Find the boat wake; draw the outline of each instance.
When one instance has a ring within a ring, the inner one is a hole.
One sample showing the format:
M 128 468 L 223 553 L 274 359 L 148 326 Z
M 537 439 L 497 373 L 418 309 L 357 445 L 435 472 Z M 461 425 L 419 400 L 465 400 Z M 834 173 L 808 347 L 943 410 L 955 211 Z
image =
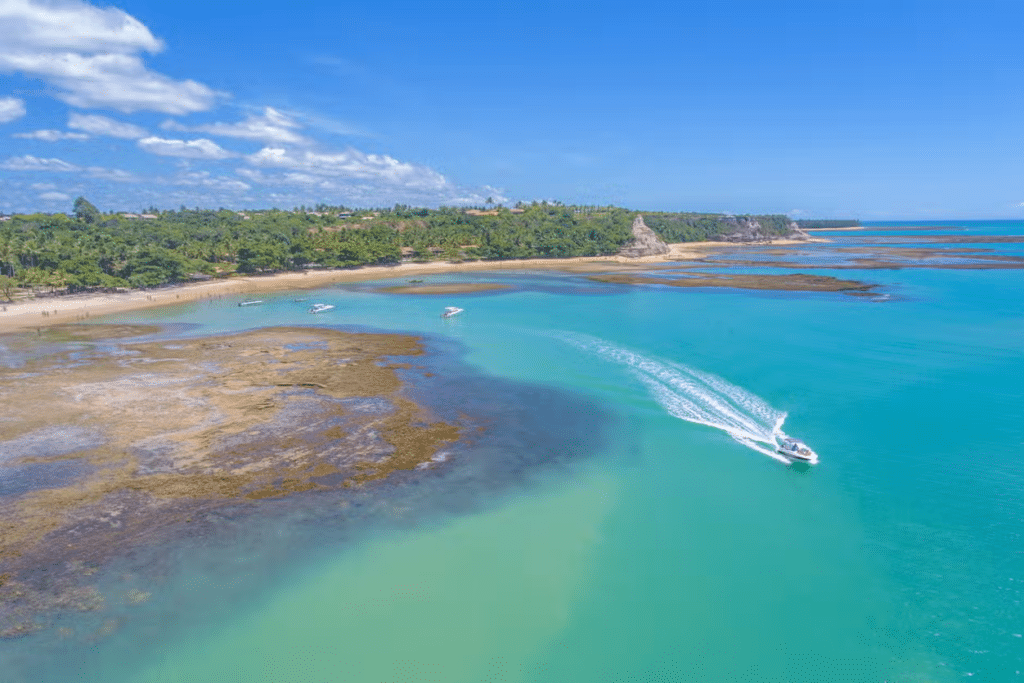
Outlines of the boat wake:
M 776 451 L 778 440 L 787 437 L 781 428 L 788 414 L 774 409 L 759 397 L 714 375 L 700 371 L 682 364 L 641 355 L 597 338 L 575 333 L 559 334 L 560 339 L 604 359 L 627 367 L 647 388 L 655 400 L 670 414 L 680 419 L 720 429 L 745 446 L 788 465 L 792 461 Z

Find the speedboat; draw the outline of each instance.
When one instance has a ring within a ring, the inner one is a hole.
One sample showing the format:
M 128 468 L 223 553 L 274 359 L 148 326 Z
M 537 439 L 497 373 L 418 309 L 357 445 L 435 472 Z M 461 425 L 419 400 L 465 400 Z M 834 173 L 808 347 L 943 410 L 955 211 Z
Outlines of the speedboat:
M 308 309 L 308 313 L 315 314 L 325 312 L 335 308 L 336 306 L 327 304 L 320 303 L 316 303 Z
M 464 311 L 464 309 L 450 306 L 445 308 L 441 315 L 442 318 L 448 318 L 456 315 Z
M 777 452 L 787 457 L 807 462 L 814 463 L 818 461 L 818 455 L 805 444 L 793 438 L 785 438 L 777 448 Z
M 243 307 L 259 305 L 265 303 L 261 300 L 255 300 L 251 301 L 241 302 L 237 305 L 240 307 Z

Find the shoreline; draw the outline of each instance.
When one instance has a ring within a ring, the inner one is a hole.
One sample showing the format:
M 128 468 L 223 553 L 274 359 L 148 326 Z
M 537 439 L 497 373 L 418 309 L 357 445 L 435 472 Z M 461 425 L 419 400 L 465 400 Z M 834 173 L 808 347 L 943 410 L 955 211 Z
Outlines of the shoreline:
M 634 267 L 673 261 L 700 260 L 715 249 L 769 245 L 757 243 L 712 242 L 670 243 L 670 252 L 664 255 L 633 258 L 618 256 L 602 256 L 553 259 L 530 259 L 497 261 L 405 263 L 389 266 L 366 266 L 348 270 L 343 269 L 277 273 L 270 275 L 235 277 L 228 279 L 175 285 L 149 290 L 133 290 L 129 292 L 46 296 L 0 305 L 0 334 L 9 333 L 83 321 L 92 317 L 185 303 L 229 295 L 265 293 L 293 290 L 314 289 L 337 283 L 358 282 L 395 277 L 471 272 L 496 272 L 520 270 L 554 270 L 572 273 L 588 273 L 629 270 Z M 828 241 L 822 239 L 802 240 L 781 239 L 770 242 L 772 247 Z

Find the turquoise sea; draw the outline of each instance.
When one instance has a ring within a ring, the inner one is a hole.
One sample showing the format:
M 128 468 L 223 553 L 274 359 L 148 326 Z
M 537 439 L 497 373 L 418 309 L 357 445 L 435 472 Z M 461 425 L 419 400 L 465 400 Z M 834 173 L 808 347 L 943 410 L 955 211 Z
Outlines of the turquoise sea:
M 148 311 L 116 319 L 170 324 L 168 335 L 205 335 L 275 325 L 316 324 L 422 335 L 436 379 L 417 396 L 442 415 L 459 411 L 486 416 L 488 435 L 451 449 L 442 467 L 367 491 L 355 506 L 327 508 L 313 495 L 299 504 L 268 503 L 258 517 L 224 515 L 216 539 L 182 539 L 172 547 L 140 551 L 104 571 L 101 585 L 120 585 L 129 565 L 150 602 L 124 608 L 105 637 L 82 640 L 45 635 L 0 642 L 0 680 L 129 683 L 667 682 L 671 681 L 838 682 L 1024 681 L 1024 269 L 820 269 L 808 272 L 882 284 L 879 296 L 600 284 L 580 275 L 507 270 L 430 276 L 429 283 L 499 281 L 511 289 L 438 298 L 380 294 L 368 283 L 265 296 L 261 307 L 238 308 L 239 297 Z M 934 236 L 1022 235 L 1024 222 L 960 222 L 929 225 L 931 229 L 824 233 L 846 247 L 899 237 L 911 247 Z M 815 467 L 780 462 L 768 445 L 780 432 L 802 439 L 821 456 Z M 1024 243 L 930 244 L 935 248 L 980 247 L 1001 255 L 1022 255 Z M 314 319 L 297 295 L 337 306 Z M 447 321 L 437 315 L 446 304 L 466 311 Z M 812 245 L 801 258 L 820 265 L 823 254 Z

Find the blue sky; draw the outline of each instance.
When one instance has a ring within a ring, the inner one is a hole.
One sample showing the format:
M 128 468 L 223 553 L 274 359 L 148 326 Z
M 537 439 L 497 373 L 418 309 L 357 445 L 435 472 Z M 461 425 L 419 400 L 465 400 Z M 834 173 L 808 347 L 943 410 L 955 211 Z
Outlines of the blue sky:
M 1024 3 L 1016 1 L 701 1 L 568 2 L 402 1 L 267 3 L 125 0 L 108 5 L 69 1 L 0 0 L 0 211 L 65 211 L 80 193 L 104 210 L 189 207 L 282 208 L 321 202 L 353 206 L 467 204 L 555 199 L 570 203 L 617 204 L 641 209 L 790 214 L 795 217 L 923 218 L 1024 217 L 1024 63 L 1019 36 L 1024 20 Z

